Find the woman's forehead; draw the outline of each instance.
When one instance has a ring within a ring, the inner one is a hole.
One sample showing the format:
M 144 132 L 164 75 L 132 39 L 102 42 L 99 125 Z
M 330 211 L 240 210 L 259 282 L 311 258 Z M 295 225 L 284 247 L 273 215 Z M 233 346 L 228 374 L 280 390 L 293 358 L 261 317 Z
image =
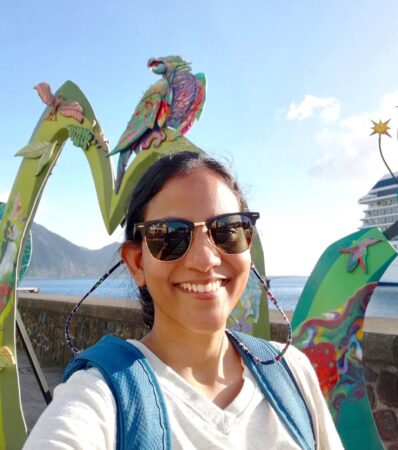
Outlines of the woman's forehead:
M 231 212 L 235 212 L 240 210 L 240 203 L 236 195 L 226 183 L 220 175 L 206 169 L 198 169 L 191 173 L 177 176 L 167 181 L 158 194 L 149 201 L 146 209 L 145 220 L 152 220 L 160 218 L 173 217 L 177 217 L 186 218 L 192 220 L 200 220 L 220 214 Z

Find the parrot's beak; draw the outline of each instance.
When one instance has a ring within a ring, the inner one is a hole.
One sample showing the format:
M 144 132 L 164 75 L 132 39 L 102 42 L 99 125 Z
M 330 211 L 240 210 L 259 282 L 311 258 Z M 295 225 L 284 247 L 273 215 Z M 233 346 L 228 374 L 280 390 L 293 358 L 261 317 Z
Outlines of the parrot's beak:
M 164 74 L 167 70 L 167 67 L 165 63 L 159 59 L 151 58 L 148 62 L 148 67 L 155 73 L 160 75 Z
M 148 68 L 152 69 L 152 70 L 161 64 L 163 64 L 161 60 L 154 58 L 150 58 L 152 59 L 149 59 L 147 64 Z

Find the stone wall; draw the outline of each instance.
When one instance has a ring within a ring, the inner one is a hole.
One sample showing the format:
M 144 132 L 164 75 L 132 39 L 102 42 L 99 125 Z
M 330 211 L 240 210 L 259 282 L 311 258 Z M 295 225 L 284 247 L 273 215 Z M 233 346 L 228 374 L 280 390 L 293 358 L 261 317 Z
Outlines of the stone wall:
M 398 450 L 398 336 L 378 333 L 370 333 L 364 336 L 364 351 L 365 375 L 367 383 L 368 395 L 376 423 L 380 434 L 387 449 L 392 450 Z M 366 349 L 371 349 L 371 358 L 366 359 L 367 356 Z M 398 326 L 395 331 L 398 333 Z
M 64 368 L 73 355 L 71 351 L 65 342 L 65 320 L 79 299 L 75 297 L 64 297 L 24 293 L 19 295 L 18 308 L 38 358 L 54 362 Z M 90 346 L 106 334 L 114 334 L 124 338 L 130 338 L 139 339 L 145 334 L 146 330 L 141 318 L 141 310 L 138 303 L 130 300 L 110 299 L 100 299 L 92 298 L 86 300 L 71 321 L 71 334 L 74 339 L 73 343 L 79 350 Z
M 365 369 L 368 393 L 375 419 L 381 436 L 387 450 L 398 450 L 398 319 L 366 319 L 363 346 Z M 64 329 L 66 318 L 78 300 L 77 298 L 49 296 L 38 294 L 20 293 L 18 307 L 39 360 L 51 360 L 64 368 L 73 354 L 65 344 Z M 104 335 L 110 333 L 125 338 L 129 337 L 139 339 L 145 334 L 146 329 L 141 319 L 141 311 L 137 302 L 129 300 L 91 298 L 86 300 L 71 322 L 71 330 L 75 346 L 80 349 L 91 345 Z M 271 339 L 280 342 L 285 342 L 287 334 L 286 326 L 275 311 L 270 311 Z

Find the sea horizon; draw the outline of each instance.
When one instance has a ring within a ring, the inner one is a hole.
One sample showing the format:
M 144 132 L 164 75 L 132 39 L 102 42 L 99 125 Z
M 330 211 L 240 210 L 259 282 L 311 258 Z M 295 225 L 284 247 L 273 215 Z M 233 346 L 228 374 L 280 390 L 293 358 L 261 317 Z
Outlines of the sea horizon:
M 80 278 L 53 278 L 49 279 L 39 278 L 25 278 L 18 286 L 22 288 L 38 288 L 40 293 L 67 296 L 72 296 L 81 297 L 93 287 L 99 278 L 90 278 L 82 277 Z M 271 291 L 285 311 L 294 311 L 302 291 L 309 276 L 300 275 L 296 276 L 280 275 L 282 276 L 269 276 Z M 366 317 L 394 317 L 398 318 L 398 287 L 394 286 L 379 286 L 376 289 L 369 303 L 366 313 Z M 133 301 L 137 300 L 137 288 L 130 276 L 121 274 L 111 277 L 106 280 L 90 295 L 94 297 L 115 298 L 131 299 Z M 270 301 L 269 305 L 270 309 L 275 309 L 275 306 Z

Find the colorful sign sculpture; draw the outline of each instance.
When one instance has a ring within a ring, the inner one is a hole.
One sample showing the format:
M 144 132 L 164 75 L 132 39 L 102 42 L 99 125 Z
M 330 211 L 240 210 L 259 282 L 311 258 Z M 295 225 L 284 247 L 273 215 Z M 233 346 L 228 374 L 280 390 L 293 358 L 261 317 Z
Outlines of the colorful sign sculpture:
M 26 428 L 21 407 L 18 377 L 16 364 L 15 329 L 16 288 L 18 284 L 18 272 L 21 266 L 22 247 L 32 222 L 47 180 L 55 165 L 64 145 L 69 137 L 76 146 L 82 148 L 90 167 L 105 227 L 110 235 L 123 219 L 125 206 L 130 193 L 145 171 L 162 155 L 183 150 L 202 151 L 182 136 L 200 115 L 205 97 L 205 79 L 203 75 L 193 75 L 189 73 L 189 65 L 178 57 L 150 59 L 148 65 L 156 73 L 163 75 L 163 80 L 150 88 L 136 109 L 136 119 L 132 118 L 115 151 L 125 155 L 132 150 L 138 153 L 128 167 L 126 156 L 121 156 L 122 160 L 118 170 L 118 189 L 114 189 L 115 184 L 112 165 L 106 141 L 100 125 L 88 100 L 74 83 L 67 81 L 54 95 L 47 83 L 40 83 L 36 88 L 41 98 L 47 106 L 34 131 L 30 143 L 16 154 L 23 159 L 0 223 L 0 366 L 0 448 L 15 449 L 21 448 L 26 437 Z M 260 305 L 258 292 L 252 287 L 243 301 L 253 303 L 253 315 L 249 320 L 251 332 L 267 337 L 269 332 L 266 302 Z M 263 254 L 259 238 L 255 236 L 253 251 L 253 260 L 264 276 Z M 189 108 L 182 110 L 178 100 L 189 100 Z M 188 90 L 182 89 L 178 80 L 191 85 Z M 149 103 L 156 103 L 155 109 L 149 109 Z M 150 119 L 146 115 L 149 111 L 152 115 Z M 139 148 L 148 150 L 139 152 Z
M 373 417 L 367 395 L 362 357 L 363 322 L 367 306 L 380 278 L 397 254 L 390 243 L 378 228 L 371 228 L 351 234 L 331 245 L 322 255 L 310 276 L 301 295 L 292 319 L 293 343 L 308 356 L 314 367 L 337 428 L 346 449 L 369 448 L 376 449 L 383 448 Z

